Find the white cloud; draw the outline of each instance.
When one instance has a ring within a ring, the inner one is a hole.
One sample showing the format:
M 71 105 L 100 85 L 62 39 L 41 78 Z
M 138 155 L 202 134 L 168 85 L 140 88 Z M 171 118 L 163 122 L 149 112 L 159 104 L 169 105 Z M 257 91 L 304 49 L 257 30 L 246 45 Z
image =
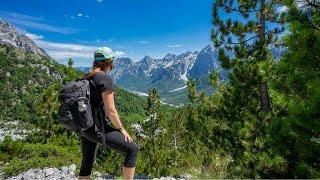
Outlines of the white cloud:
M 24 34 L 32 40 L 40 40 L 44 38 L 42 35 L 38 35 L 30 33 L 28 33 Z
M 98 4 L 99 3 L 103 2 L 103 0 L 97 0 Z
M 146 44 L 151 43 L 149 41 L 145 41 L 143 40 L 138 42 L 141 44 Z
M 38 46 L 42 48 L 52 57 L 57 60 L 63 60 L 69 58 L 78 59 L 76 58 L 87 59 L 92 59 L 94 50 L 98 48 L 98 46 L 93 46 L 85 45 L 70 43 L 59 43 L 41 40 L 35 40 L 35 42 Z M 118 57 L 124 56 L 126 52 L 120 51 L 114 51 L 115 55 Z M 110 47 L 110 51 L 112 51 L 111 49 Z
M 114 52 L 116 57 L 123 57 L 125 54 L 125 52 L 121 51 L 116 51 Z
M 7 21 L 13 24 L 21 27 L 25 27 L 33 29 L 51 32 L 54 32 L 64 34 L 68 34 L 75 33 L 77 30 L 73 28 L 62 27 L 50 25 L 42 22 L 44 19 L 23 14 L 13 13 L 4 11 L 0 11 L 0 16 Z
M 16 19 L 9 19 L 9 20 L 11 23 L 26 27 L 28 27 L 34 29 L 46 31 L 50 32 L 54 32 L 64 34 L 71 34 L 76 32 L 78 30 L 71 28 L 67 28 L 54 26 L 47 24 L 35 22 L 28 21 Z
M 178 48 L 184 46 L 180 44 L 173 44 L 171 45 L 167 45 L 167 47 L 172 48 Z
M 72 19 L 80 18 L 84 17 L 82 18 L 86 17 L 84 18 L 90 18 L 90 16 L 84 13 L 80 12 L 77 13 L 73 15 L 67 16 L 69 15 L 65 14 L 65 17 L 70 17 Z
M 19 27 L 14 27 L 15 29 L 19 31 L 19 32 L 23 34 L 27 34 L 28 32 L 24 29 L 19 28 L 21 27 L 17 28 Z
M 28 15 L 22 14 L 11 12 L 4 11 L 0 11 L 0 16 L 6 17 L 10 17 L 20 19 L 31 21 L 39 21 L 43 20 L 42 18 L 30 16 Z

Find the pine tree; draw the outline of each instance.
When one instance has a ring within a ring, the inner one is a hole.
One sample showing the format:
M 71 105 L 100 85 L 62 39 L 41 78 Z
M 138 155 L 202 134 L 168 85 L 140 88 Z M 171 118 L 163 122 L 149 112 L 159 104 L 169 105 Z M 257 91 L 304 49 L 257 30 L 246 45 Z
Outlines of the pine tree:
M 72 68 L 73 66 L 73 62 L 72 58 L 70 58 L 68 59 L 68 63 L 67 63 L 69 68 Z
M 74 62 L 70 57 L 68 60 L 67 66 L 64 66 L 64 71 L 65 77 L 63 79 L 63 84 L 65 84 L 70 81 L 75 80 L 77 78 L 81 78 L 79 77 L 83 76 L 82 72 L 78 71 L 73 68 L 73 64 Z
M 286 35 L 285 40 L 287 46 L 287 50 L 284 56 L 276 66 L 276 72 L 277 76 L 274 77 L 272 85 L 277 92 L 282 101 L 277 100 L 276 104 L 280 107 L 271 129 L 272 145 L 273 150 L 285 158 L 288 164 L 286 171 L 286 178 L 320 178 L 320 163 L 319 159 L 320 149 L 320 113 L 319 109 L 320 101 L 320 29 L 318 28 L 320 17 L 320 1 L 298 1 L 303 4 L 298 4 L 293 0 L 288 0 L 286 3 L 288 7 L 288 20 L 290 33 Z
M 38 102 L 37 111 L 38 115 L 41 117 L 42 121 L 39 125 L 40 129 L 45 131 L 43 135 L 44 140 L 42 141 L 47 142 L 50 137 L 52 136 L 55 129 L 53 128 L 59 124 L 55 120 L 57 116 L 58 106 L 59 106 L 58 101 L 58 91 L 60 87 L 60 83 L 54 83 L 45 89 L 44 89 L 40 96 L 40 98 Z
M 187 83 L 188 89 L 188 97 L 191 103 L 196 103 L 197 98 L 196 83 L 196 82 L 193 78 L 191 81 L 190 79 Z
M 143 131 L 146 136 L 144 140 L 144 150 L 143 155 L 149 159 L 146 160 L 149 167 L 145 170 L 149 173 L 158 176 L 165 175 L 169 169 L 167 169 L 168 163 L 168 158 L 169 154 L 167 150 L 169 142 L 168 135 L 168 128 L 166 124 L 166 120 L 165 119 L 163 110 L 161 110 L 161 106 L 160 99 L 158 91 L 155 88 L 150 90 L 149 91 L 147 110 L 147 114 L 149 117 L 148 121 L 144 122 L 142 125 Z
M 219 59 L 223 68 L 230 69 L 229 82 L 219 87 L 221 95 L 221 100 L 216 112 L 217 119 L 222 119 L 230 129 L 229 134 L 224 135 L 230 144 L 232 151 L 231 155 L 234 160 L 234 167 L 230 169 L 233 177 L 248 177 L 253 178 L 270 177 L 274 171 L 280 174 L 281 167 L 285 166 L 285 162 L 280 158 L 269 151 L 267 130 L 272 118 L 271 110 L 272 110 L 267 79 L 266 65 L 271 63 L 272 58 L 267 48 L 272 44 L 279 45 L 279 36 L 284 30 L 285 14 L 277 12 L 281 5 L 280 1 L 264 0 L 259 0 L 255 1 L 251 0 L 244 1 L 224 0 L 216 0 L 213 4 L 213 28 L 211 36 L 214 44 L 219 50 Z M 215 79 L 213 74 L 211 78 L 211 83 L 215 86 Z
M 211 36 L 213 42 L 216 47 L 219 47 L 219 60 L 223 63 L 221 63 L 224 68 L 232 68 L 234 65 L 234 61 L 230 60 L 231 56 L 227 51 L 232 51 L 232 55 L 237 59 L 243 61 L 252 61 L 254 65 L 262 61 L 267 61 L 267 46 L 273 43 L 278 44 L 278 35 L 284 31 L 283 22 L 284 24 L 284 13 L 277 12 L 277 10 L 281 5 L 281 0 L 248 0 L 244 1 L 224 0 L 216 0 L 213 4 L 213 25 L 214 25 Z M 271 107 L 267 83 L 261 76 L 260 79 L 259 86 L 261 106 L 263 111 L 267 112 L 271 111 Z

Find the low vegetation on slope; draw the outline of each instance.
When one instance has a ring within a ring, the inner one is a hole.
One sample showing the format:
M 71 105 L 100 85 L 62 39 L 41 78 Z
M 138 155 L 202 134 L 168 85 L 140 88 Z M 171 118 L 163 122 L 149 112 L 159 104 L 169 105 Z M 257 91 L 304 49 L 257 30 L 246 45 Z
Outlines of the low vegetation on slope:
M 7 137 L 0 145 L 0 161 L 9 162 L 3 169 L 8 175 L 18 173 L 29 168 L 45 166 L 54 166 L 67 165 L 73 161 L 79 166 L 81 156 L 80 151 L 79 142 L 76 136 L 65 131 L 56 120 L 58 104 L 57 94 L 62 85 L 78 77 L 83 77 L 83 73 L 72 68 L 72 63 L 68 67 L 59 64 L 53 60 L 49 59 L 45 57 L 22 51 L 13 47 L 2 45 L 0 47 L 0 86 L 2 90 L 0 93 L 0 123 L 16 121 L 21 122 L 17 124 L 17 129 L 21 128 L 26 130 L 30 133 L 25 140 L 20 140 L 14 141 Z M 140 97 L 116 87 L 116 105 L 125 124 L 129 125 L 136 122 L 146 119 L 146 100 L 141 99 Z

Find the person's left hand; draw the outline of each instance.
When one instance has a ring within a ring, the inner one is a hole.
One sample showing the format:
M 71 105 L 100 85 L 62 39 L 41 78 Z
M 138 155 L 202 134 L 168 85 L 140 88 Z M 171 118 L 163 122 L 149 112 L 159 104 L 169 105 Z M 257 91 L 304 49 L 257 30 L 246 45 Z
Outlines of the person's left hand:
M 125 129 L 122 129 L 120 132 L 123 134 L 126 142 L 129 141 L 129 142 L 133 142 L 133 140 L 130 135 L 129 135 Z

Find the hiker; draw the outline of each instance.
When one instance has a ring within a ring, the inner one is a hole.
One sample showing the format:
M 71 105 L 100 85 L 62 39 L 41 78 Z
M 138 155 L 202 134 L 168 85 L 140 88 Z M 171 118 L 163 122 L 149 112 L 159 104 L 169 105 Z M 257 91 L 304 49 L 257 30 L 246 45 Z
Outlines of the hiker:
M 114 67 L 113 63 L 114 59 L 114 55 L 110 49 L 106 47 L 101 47 L 94 52 L 94 62 L 91 71 L 84 76 L 89 80 L 93 80 L 89 83 L 94 83 L 94 87 L 90 85 L 90 102 L 93 112 L 94 112 L 94 109 L 103 109 L 100 117 L 94 113 L 93 115 L 95 122 L 99 122 L 98 118 L 103 118 L 105 133 L 105 145 L 108 147 L 125 153 L 125 160 L 122 169 L 123 177 L 126 179 L 133 179 L 137 154 L 139 150 L 139 146 L 133 142 L 132 138 L 125 129 L 121 122 L 117 111 L 115 107 L 114 98 L 115 91 L 114 86 L 114 82 L 108 74 Z M 102 143 L 103 138 L 98 139 L 95 130 L 96 126 L 94 126 L 84 131 L 84 137 L 81 135 L 82 158 L 82 162 L 79 175 L 79 179 L 89 179 L 96 156 L 97 150 L 97 139 Z M 108 117 L 114 127 L 112 127 L 109 121 L 105 120 Z M 99 128 L 102 128 L 101 124 Z

